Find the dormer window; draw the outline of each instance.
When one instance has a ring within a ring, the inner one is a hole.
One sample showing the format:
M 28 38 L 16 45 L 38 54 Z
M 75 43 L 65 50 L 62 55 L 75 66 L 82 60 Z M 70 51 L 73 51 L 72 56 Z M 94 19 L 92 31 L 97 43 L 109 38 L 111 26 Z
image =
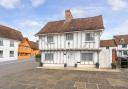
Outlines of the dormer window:
M 66 40 L 73 40 L 73 33 L 66 33 Z
M 49 35 L 51 36 L 47 36 L 47 43 L 53 43 L 53 36 Z

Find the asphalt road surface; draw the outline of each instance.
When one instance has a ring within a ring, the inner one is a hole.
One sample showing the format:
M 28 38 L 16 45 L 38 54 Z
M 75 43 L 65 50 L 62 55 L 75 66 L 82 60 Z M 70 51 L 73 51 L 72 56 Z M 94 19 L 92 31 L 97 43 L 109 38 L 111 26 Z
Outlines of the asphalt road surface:
M 27 70 L 36 68 L 38 66 L 38 62 L 37 64 L 33 58 L 32 59 L 26 60 L 17 60 L 13 61 L 5 62 L 0 63 L 0 77 L 1 77 L 11 74 L 24 71 Z

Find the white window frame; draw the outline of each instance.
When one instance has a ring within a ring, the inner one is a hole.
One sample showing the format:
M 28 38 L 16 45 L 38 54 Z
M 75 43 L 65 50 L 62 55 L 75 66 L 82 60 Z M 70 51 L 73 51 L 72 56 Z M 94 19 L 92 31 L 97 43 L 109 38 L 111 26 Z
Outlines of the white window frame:
M 3 58 L 3 50 L 0 50 L 0 54 L 1 52 L 0 57 L 1 58 Z
M 54 36 L 52 35 L 48 35 L 47 38 L 47 43 L 51 43 L 49 44 L 54 43 Z
M 92 62 L 93 61 L 93 53 L 81 53 L 80 55 L 81 55 L 81 58 L 80 59 L 82 62 Z M 87 56 L 87 55 L 91 55 L 91 58 L 89 58 L 89 56 Z M 86 54 L 86 57 L 85 57 L 85 54 Z M 85 58 L 84 60 L 83 58 Z M 83 55 L 84 55 L 84 56 Z M 89 58 L 89 59 L 88 59 Z M 91 60 L 90 60 L 91 59 Z
M 15 51 L 10 51 L 9 53 L 10 53 L 10 57 L 14 57 L 14 52 Z M 13 52 L 12 55 L 11 52 L 12 52 Z
M 73 40 L 73 33 L 67 33 L 65 34 L 66 36 L 66 40 Z
M 10 41 L 10 47 L 14 47 L 14 41 Z
M 0 39 L 0 46 L 3 46 L 3 40 Z
M 89 33 L 85 33 L 85 42 L 94 42 L 95 40 L 95 34 L 93 32 Z M 88 34 L 90 35 L 88 38 Z
M 53 61 L 54 59 L 54 54 L 52 53 L 45 53 L 45 60 L 48 61 Z

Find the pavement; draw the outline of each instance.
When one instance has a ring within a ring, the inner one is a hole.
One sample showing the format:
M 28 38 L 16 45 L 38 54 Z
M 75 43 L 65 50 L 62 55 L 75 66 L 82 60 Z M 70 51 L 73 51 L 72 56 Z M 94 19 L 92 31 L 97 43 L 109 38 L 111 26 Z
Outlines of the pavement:
M 71 70 L 66 70 L 50 69 L 32 68 L 34 69 L 30 69 L 15 73 L 4 76 L 1 78 L 0 79 L 0 89 L 128 89 L 128 71 L 112 72 L 106 71 L 108 72 L 102 71 L 89 71 Z M 17 67 L 16 69 L 18 69 Z

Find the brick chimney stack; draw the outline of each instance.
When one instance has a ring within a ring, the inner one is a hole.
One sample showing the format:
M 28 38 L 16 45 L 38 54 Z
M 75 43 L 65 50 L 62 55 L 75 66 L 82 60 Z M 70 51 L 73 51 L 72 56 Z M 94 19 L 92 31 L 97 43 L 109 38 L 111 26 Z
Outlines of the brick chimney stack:
M 65 13 L 65 20 L 66 22 L 70 22 L 73 18 L 72 14 L 70 10 L 66 10 Z

